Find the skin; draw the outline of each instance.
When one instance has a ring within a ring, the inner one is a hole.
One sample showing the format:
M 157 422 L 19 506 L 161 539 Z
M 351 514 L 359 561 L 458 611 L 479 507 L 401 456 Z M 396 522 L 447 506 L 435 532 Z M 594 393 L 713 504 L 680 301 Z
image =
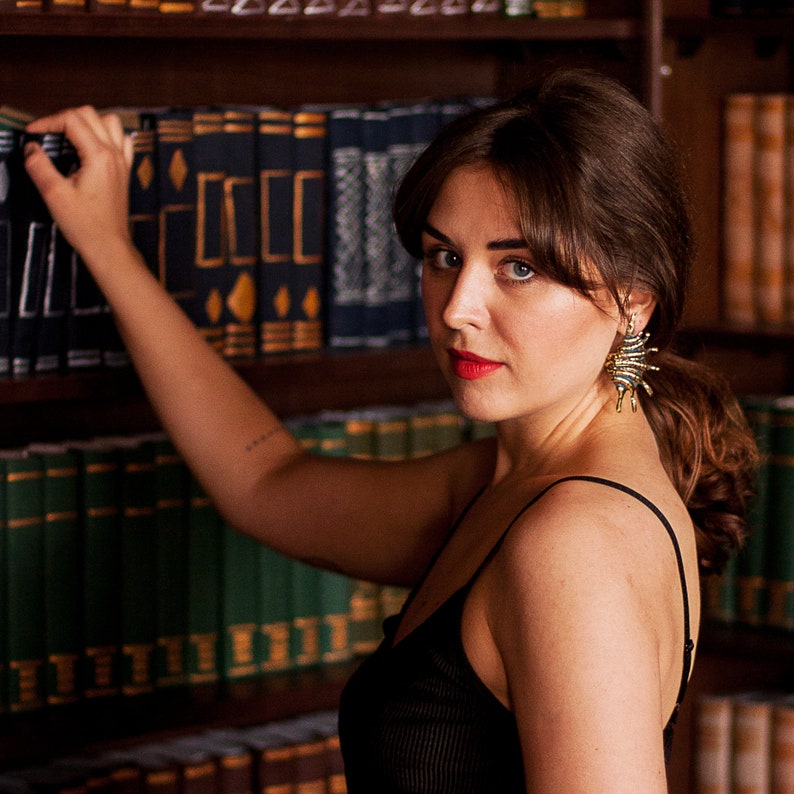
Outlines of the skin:
M 400 641 L 471 577 L 515 515 L 539 490 L 565 474 L 593 474 L 622 482 L 648 496 L 671 520 L 683 550 L 695 628 L 698 616 L 696 556 L 692 526 L 659 461 L 655 442 L 642 411 L 615 413 L 616 392 L 603 371 L 603 361 L 625 332 L 625 322 L 605 298 L 594 302 L 534 272 L 519 234 L 512 203 L 487 168 L 461 168 L 448 178 L 430 214 L 424 240 L 423 295 L 432 344 L 460 408 L 470 416 L 497 422 L 497 437 L 430 457 L 389 464 L 308 456 L 265 405 L 207 345 L 147 269 L 128 237 L 126 196 L 132 149 L 117 120 L 84 107 L 36 121 L 30 129 L 65 131 L 77 148 L 82 166 L 71 178 L 60 177 L 37 146 L 30 147 L 26 166 L 65 235 L 80 252 L 109 301 L 150 400 L 174 442 L 220 510 L 234 526 L 288 554 L 378 582 L 415 585 L 455 519 L 478 490 L 485 489 L 442 552 L 404 616 L 395 643 Z M 673 708 L 680 681 L 684 639 L 681 591 L 671 543 L 655 516 L 633 498 L 594 483 L 570 482 L 556 486 L 522 515 L 474 585 L 465 604 L 462 627 L 464 647 L 475 671 L 495 696 L 516 715 L 525 760 L 527 792 L 665 792 L 661 731 Z M 472 380 L 449 350 L 472 352 L 495 364 L 490 374 Z M 628 304 L 641 331 L 654 307 L 650 295 L 632 292 Z M 405 493 L 412 495 L 410 512 L 405 510 Z

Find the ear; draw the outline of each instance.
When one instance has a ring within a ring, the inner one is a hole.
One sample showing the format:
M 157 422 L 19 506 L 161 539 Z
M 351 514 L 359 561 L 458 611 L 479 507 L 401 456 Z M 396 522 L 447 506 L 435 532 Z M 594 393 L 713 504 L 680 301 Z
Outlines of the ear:
M 651 293 L 640 289 L 633 289 L 629 294 L 624 306 L 624 309 L 627 325 L 630 318 L 634 316 L 634 334 L 638 333 L 644 330 L 650 319 L 656 306 L 656 300 Z

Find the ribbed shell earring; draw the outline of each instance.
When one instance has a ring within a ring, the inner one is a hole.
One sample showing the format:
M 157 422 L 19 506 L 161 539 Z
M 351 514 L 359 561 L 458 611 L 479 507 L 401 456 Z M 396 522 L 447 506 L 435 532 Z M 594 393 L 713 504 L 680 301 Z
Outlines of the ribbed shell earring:
M 658 371 L 659 367 L 649 364 L 646 360 L 647 353 L 658 352 L 658 348 L 645 348 L 650 335 L 647 331 L 634 334 L 634 324 L 636 315 L 632 314 L 626 329 L 625 337 L 618 349 L 607 356 L 605 364 L 605 368 L 616 387 L 618 394 L 616 411 L 621 412 L 622 404 L 625 394 L 629 392 L 632 411 L 636 413 L 637 407 L 635 392 L 637 387 L 641 386 L 650 397 L 653 393 L 652 389 L 643 377 L 647 371 Z

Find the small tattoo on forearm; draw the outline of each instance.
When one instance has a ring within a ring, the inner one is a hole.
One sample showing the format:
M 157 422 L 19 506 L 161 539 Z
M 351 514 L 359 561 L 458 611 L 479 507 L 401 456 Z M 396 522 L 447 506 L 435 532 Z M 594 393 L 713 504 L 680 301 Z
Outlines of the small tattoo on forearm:
M 281 425 L 266 432 L 246 445 L 246 451 L 250 452 L 260 445 L 264 443 L 272 437 L 285 429 Z

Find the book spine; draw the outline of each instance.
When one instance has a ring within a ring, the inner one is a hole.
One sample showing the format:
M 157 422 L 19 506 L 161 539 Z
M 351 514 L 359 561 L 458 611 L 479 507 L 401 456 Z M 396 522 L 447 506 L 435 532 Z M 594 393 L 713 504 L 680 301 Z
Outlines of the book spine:
M 392 178 L 388 153 L 389 115 L 387 110 L 372 108 L 364 111 L 362 115 L 362 137 L 364 168 L 364 213 L 365 291 L 364 330 L 365 343 L 368 347 L 381 348 L 389 344 L 388 310 L 390 274 L 391 212 Z
M 0 167 L 7 176 L 8 184 L 7 190 L 0 192 L 0 376 L 9 374 L 11 353 L 11 284 L 12 262 L 12 207 L 14 190 L 17 179 L 17 164 L 19 160 L 19 133 L 13 129 L 0 129 Z
M 784 321 L 788 323 L 794 323 L 794 96 L 787 94 L 785 111 L 786 119 L 785 126 L 784 159 L 784 199 L 785 203 L 784 216 L 784 239 L 785 243 L 784 258 Z
M 773 703 L 771 754 L 771 794 L 782 794 L 794 790 L 794 701 L 790 698 L 783 698 Z
M 724 695 L 702 695 L 697 699 L 695 719 L 695 746 L 694 753 L 696 794 L 732 794 L 732 698 Z
M 222 622 L 224 634 L 221 650 L 222 675 L 227 679 L 249 678 L 257 674 L 261 667 L 261 648 L 260 633 L 261 629 L 260 604 L 255 595 L 261 591 L 257 541 L 236 531 L 224 523 L 221 530 L 222 542 Z
M 260 567 L 261 597 L 261 669 L 263 673 L 285 672 L 292 667 L 290 648 L 291 623 L 293 614 L 291 584 L 292 560 L 260 543 L 257 553 Z
M 723 171 L 724 177 L 722 219 L 722 233 L 724 276 L 723 315 L 728 322 L 740 325 L 751 325 L 757 320 L 753 298 L 754 268 L 754 153 L 755 149 L 754 126 L 756 94 L 730 94 L 725 100 L 723 129 Z
M 316 350 L 323 346 L 324 277 L 325 243 L 323 232 L 324 226 L 326 181 L 325 152 L 327 137 L 327 123 L 324 111 L 298 110 L 294 116 L 294 161 L 295 165 L 293 199 L 293 260 L 295 292 L 295 314 L 292 347 L 296 351 Z
M 225 315 L 227 233 L 224 194 L 226 175 L 223 144 L 223 113 L 220 109 L 202 108 L 193 112 L 194 155 L 196 172 L 196 218 L 195 271 L 196 289 L 195 322 L 199 331 L 206 341 L 219 353 L 223 350 Z
M 160 689 L 185 684 L 186 678 L 188 604 L 187 557 L 186 551 L 189 541 L 187 519 L 188 514 L 187 495 L 187 468 L 170 440 L 164 437 L 152 440 L 155 471 L 155 507 L 157 610 L 157 621 L 155 667 L 155 686 Z
M 83 585 L 84 675 L 84 696 L 90 699 L 108 697 L 119 693 L 119 666 L 121 611 L 121 553 L 119 473 L 119 460 L 116 448 L 100 443 L 76 446 L 80 469 L 80 490 L 83 561 L 82 581 Z
M 41 460 L 34 456 L 21 453 L 8 455 L 5 461 L 6 469 L 5 551 L 7 567 L 7 598 L 8 616 L 7 635 L 8 679 L 8 705 L 11 712 L 28 711 L 42 708 L 46 701 L 45 666 L 46 649 L 44 628 L 41 621 L 45 606 L 45 558 L 44 539 L 43 468 Z
M 761 94 L 757 99 L 754 170 L 755 210 L 755 268 L 754 289 L 758 318 L 762 323 L 779 324 L 784 320 L 784 288 L 783 284 L 785 245 L 784 211 L 786 96 L 782 94 Z
M 362 346 L 364 342 L 365 262 L 363 249 L 364 191 L 363 153 L 361 140 L 362 112 L 360 107 L 347 107 L 330 110 L 328 116 L 328 156 L 329 160 L 328 211 L 328 254 L 329 264 L 328 287 L 328 345 L 337 348 L 349 348 Z
M 52 373 L 66 368 L 66 350 L 64 342 L 69 306 L 73 249 L 55 223 L 51 225 L 49 246 L 44 279 L 42 301 L 34 360 L 34 369 L 36 373 Z M 62 136 L 60 150 L 54 162 L 60 173 L 68 175 L 76 168 L 77 158 L 73 146 L 66 138 Z
M 195 166 L 192 109 L 159 111 L 156 116 L 159 162 L 159 197 L 158 264 L 161 283 L 195 323 L 197 319 L 195 308 L 195 251 L 197 187 L 194 171 Z
M 19 190 L 15 191 L 12 243 L 12 271 L 11 275 L 12 309 L 11 370 L 15 376 L 28 376 L 34 369 L 37 344 L 38 325 L 42 307 L 44 282 L 51 250 L 52 221 L 43 200 L 24 169 L 16 170 Z M 57 162 L 61 149 L 61 134 L 47 133 L 42 135 L 24 135 L 22 144 L 34 138 L 53 162 Z
M 221 599 L 221 520 L 210 499 L 192 475 L 189 479 L 189 504 L 187 558 L 187 598 L 188 618 L 187 679 L 190 684 L 204 684 L 217 682 L 220 677 L 220 643 L 219 630 L 221 623 L 220 603 Z
M 129 222 L 132 239 L 153 274 L 158 275 L 158 229 L 159 207 L 159 183 L 156 130 L 153 114 L 140 111 L 135 114 L 137 118 L 134 128 L 126 130 L 133 136 L 133 160 L 130 172 L 129 205 Z
M 289 318 L 291 304 L 294 298 L 290 281 L 292 270 L 293 217 L 289 210 L 293 205 L 293 173 L 292 156 L 293 128 L 291 112 L 277 109 L 262 109 L 258 115 L 260 226 L 259 300 L 260 353 L 264 355 L 288 352 L 292 344 L 292 326 Z
M 736 698 L 733 705 L 732 764 L 733 791 L 737 794 L 766 794 L 770 791 L 771 779 L 772 706 L 768 696 L 762 694 L 756 695 L 750 694 Z
M 251 111 L 230 108 L 225 111 L 223 128 L 226 175 L 224 186 L 224 199 L 227 235 L 226 261 L 229 268 L 229 290 L 224 298 L 228 316 L 225 330 L 223 356 L 230 360 L 253 358 L 257 351 L 256 325 L 259 248 L 258 229 L 259 212 L 256 179 L 257 167 L 256 160 L 257 128 L 255 114 Z
M 754 434 L 759 452 L 759 463 L 755 484 L 755 491 L 748 509 L 748 536 L 737 558 L 737 618 L 747 625 L 763 625 L 767 615 L 767 586 L 765 576 L 765 564 L 767 540 L 768 485 L 772 406 L 773 398 L 759 396 L 746 398 L 743 402 L 745 414 Z
M 38 452 L 43 464 L 44 476 L 43 487 L 45 560 L 46 683 L 48 705 L 54 706 L 75 702 L 80 697 L 82 689 L 81 664 L 82 649 L 81 598 L 81 554 L 78 491 L 78 466 L 76 453 L 65 448 L 52 448 Z
M 155 519 L 155 464 L 151 444 L 125 438 L 119 449 L 121 469 L 122 614 L 121 625 L 121 694 L 131 696 L 149 693 L 154 690 L 154 660 L 157 631 L 157 607 L 156 603 L 157 583 L 157 539 Z
M 769 610 L 767 623 L 771 626 L 787 629 L 794 629 L 794 398 L 779 398 L 772 406 L 768 491 L 768 546 L 767 558 L 768 568 Z

